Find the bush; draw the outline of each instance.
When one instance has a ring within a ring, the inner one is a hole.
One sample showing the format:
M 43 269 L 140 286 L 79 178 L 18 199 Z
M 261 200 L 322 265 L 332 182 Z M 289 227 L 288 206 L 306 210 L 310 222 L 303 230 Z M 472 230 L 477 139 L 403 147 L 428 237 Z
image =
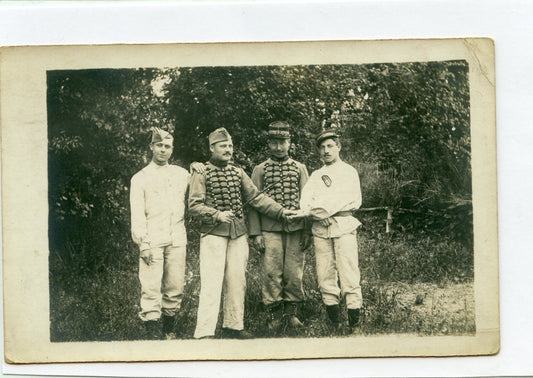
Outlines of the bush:
M 411 235 L 393 234 L 378 234 L 377 239 L 374 234 L 370 240 L 365 234 L 361 232 L 359 240 L 359 247 L 364 252 L 360 254 L 360 265 L 363 277 L 367 276 L 374 277 L 379 281 L 388 282 L 402 281 L 411 283 L 418 282 L 433 282 L 437 283 L 454 282 L 466 282 L 472 280 L 474 271 L 473 256 L 473 250 L 466 248 L 463 244 L 450 240 L 436 238 L 422 234 L 417 237 Z

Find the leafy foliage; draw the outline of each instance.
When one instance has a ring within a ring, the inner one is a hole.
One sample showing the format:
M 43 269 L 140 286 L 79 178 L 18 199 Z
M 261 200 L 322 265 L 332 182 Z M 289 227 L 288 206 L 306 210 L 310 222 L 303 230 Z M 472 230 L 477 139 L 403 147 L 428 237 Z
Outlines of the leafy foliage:
M 361 170 L 364 206 L 391 206 L 416 210 L 427 215 L 429 211 L 437 211 L 441 214 L 453 208 L 459 219 L 446 219 L 453 224 L 445 232 L 457 232 L 457 238 L 468 244 L 472 243 L 467 231 L 471 228 L 471 190 L 468 67 L 464 61 L 368 65 L 252 67 L 203 67 L 183 69 L 168 84 L 169 111 L 174 117 L 179 149 L 187 163 L 192 160 L 204 160 L 208 158 L 206 137 L 216 127 L 224 126 L 231 130 L 236 147 L 235 161 L 250 171 L 254 164 L 266 158 L 266 127 L 274 119 L 287 119 L 293 127 L 293 156 L 307 165 L 310 170 L 316 169 L 320 164 L 314 148 L 314 135 L 325 127 L 335 127 L 342 134 L 343 154 L 346 160 Z M 439 230 L 442 225 L 425 222 L 423 228 Z
M 109 264 L 122 264 L 126 250 L 133 251 L 132 244 L 125 236 L 129 234 L 129 181 L 132 175 L 148 162 L 147 149 L 148 138 L 146 134 L 147 126 L 166 121 L 162 100 L 152 93 L 151 81 L 155 76 L 154 71 L 140 70 L 85 70 L 81 71 L 53 71 L 48 74 L 49 201 L 50 209 L 49 221 L 50 247 L 72 269 L 95 271 Z M 84 258 L 79 258 L 80 251 L 90 249 Z

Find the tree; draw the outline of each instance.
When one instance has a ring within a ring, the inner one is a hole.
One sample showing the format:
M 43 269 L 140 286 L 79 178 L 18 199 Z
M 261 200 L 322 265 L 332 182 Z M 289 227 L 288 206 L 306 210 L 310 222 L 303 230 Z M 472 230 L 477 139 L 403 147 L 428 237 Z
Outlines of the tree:
M 165 100 L 155 95 L 152 83 L 158 77 L 159 71 L 138 69 L 134 70 L 100 70 L 54 71 L 48 73 L 48 129 L 49 151 L 48 157 L 49 175 L 49 217 L 50 247 L 64 260 L 75 261 L 80 269 L 97 269 L 96 265 L 103 266 L 115 258 L 119 264 L 125 248 L 123 235 L 129 235 L 129 181 L 133 173 L 140 169 L 148 161 L 146 153 L 149 139 L 147 132 L 150 126 L 166 124 Z
M 432 221 L 436 230 L 447 232 L 456 228 L 467 240 L 472 233 L 468 64 L 464 61 L 355 65 L 260 66 L 240 67 L 187 67 L 160 69 L 52 71 L 48 73 L 48 102 L 50 247 L 60 259 L 73 261 L 81 269 L 98 270 L 99 266 L 124 263 L 124 250 L 136 251 L 129 238 L 129 179 L 148 162 L 149 127 L 156 125 L 175 133 L 173 160 L 186 168 L 192 160 L 205 161 L 209 156 L 207 136 L 215 128 L 225 126 L 232 134 L 235 146 L 235 162 L 251 173 L 252 166 L 267 157 L 267 126 L 273 120 L 287 120 L 292 126 L 293 156 L 307 165 L 311 171 L 321 166 L 314 143 L 315 135 L 326 127 L 335 127 L 341 134 L 343 158 L 360 169 L 365 206 L 393 206 L 418 212 L 427 217 L 414 227 L 426 227 Z M 129 262 L 136 261 L 132 253 Z

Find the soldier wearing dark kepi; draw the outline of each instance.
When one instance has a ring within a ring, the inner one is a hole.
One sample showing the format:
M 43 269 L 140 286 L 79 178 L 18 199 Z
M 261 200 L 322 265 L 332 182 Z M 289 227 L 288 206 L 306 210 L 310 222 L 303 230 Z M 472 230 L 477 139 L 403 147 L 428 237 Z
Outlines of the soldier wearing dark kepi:
M 280 205 L 260 192 L 242 169 L 232 164 L 233 146 L 231 137 L 225 128 L 218 128 L 209 135 L 211 158 L 205 165 L 204 173 L 193 172 L 190 182 L 189 209 L 192 216 L 200 220 L 200 270 L 201 288 L 196 327 L 194 338 L 208 338 L 214 336 L 217 322 L 221 298 L 223 292 L 223 336 L 230 338 L 248 338 L 252 336 L 249 332 L 244 330 L 244 303 L 246 284 L 246 270 L 249 250 L 247 238 L 247 228 L 244 218 L 243 206 L 248 204 L 274 219 L 279 220 L 294 213 L 285 209 Z
M 255 248 L 264 253 L 263 264 L 262 298 L 267 312 L 267 323 L 269 330 L 276 330 L 281 324 L 281 313 L 286 313 L 290 325 L 298 327 L 304 326 L 298 317 L 300 304 L 304 299 L 304 293 L 302 283 L 304 264 L 304 250 L 308 247 L 310 239 L 305 220 L 301 219 L 287 222 L 278 220 L 250 209 L 248 213 L 249 233 L 253 239 Z M 252 180 L 259 190 L 266 189 L 264 193 L 286 208 L 293 210 L 298 210 L 301 192 L 308 179 L 308 173 L 305 166 L 289 157 L 290 139 L 290 125 L 283 121 L 275 121 L 268 126 L 270 158 L 255 167 L 252 174 Z

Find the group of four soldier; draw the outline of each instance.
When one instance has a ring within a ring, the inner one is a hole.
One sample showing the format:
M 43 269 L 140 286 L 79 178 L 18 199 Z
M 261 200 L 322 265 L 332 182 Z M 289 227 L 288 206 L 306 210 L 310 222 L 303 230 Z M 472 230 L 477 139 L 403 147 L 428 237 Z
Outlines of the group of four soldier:
M 251 334 L 243 328 L 246 282 L 246 270 L 249 252 L 248 235 L 252 238 L 255 249 L 264 252 L 263 265 L 262 298 L 266 309 L 268 330 L 273 331 L 281 325 L 281 318 L 284 313 L 292 327 L 303 327 L 298 307 L 304 300 L 303 283 L 304 253 L 313 238 L 318 284 L 329 319 L 336 330 L 342 328 L 339 302 L 344 295 L 350 325 L 353 329 L 358 323 L 362 304 L 356 231 L 360 223 L 351 213 L 361 205 L 361 194 L 358 173 L 354 168 L 341 160 L 339 156 L 341 145 L 337 134 L 330 129 L 318 135 L 316 141 L 324 165 L 309 177 L 305 165 L 290 158 L 290 129 L 287 122 L 277 121 L 268 125 L 270 158 L 255 167 L 251 178 L 240 168 L 232 164 L 233 148 L 231 137 L 225 128 L 218 128 L 209 135 L 210 160 L 204 164 L 192 163 L 191 175 L 183 168 L 168 164 L 173 148 L 173 138 L 168 132 L 154 127 L 151 141 L 152 161 L 132 178 L 130 194 L 132 237 L 140 249 L 139 278 L 141 286 L 140 317 L 145 325 L 148 338 L 173 338 L 184 289 L 187 236 L 184 216 L 187 203 L 190 214 L 200 222 L 200 289 L 195 338 L 214 338 L 221 300 L 223 296 L 223 338 L 251 338 Z

